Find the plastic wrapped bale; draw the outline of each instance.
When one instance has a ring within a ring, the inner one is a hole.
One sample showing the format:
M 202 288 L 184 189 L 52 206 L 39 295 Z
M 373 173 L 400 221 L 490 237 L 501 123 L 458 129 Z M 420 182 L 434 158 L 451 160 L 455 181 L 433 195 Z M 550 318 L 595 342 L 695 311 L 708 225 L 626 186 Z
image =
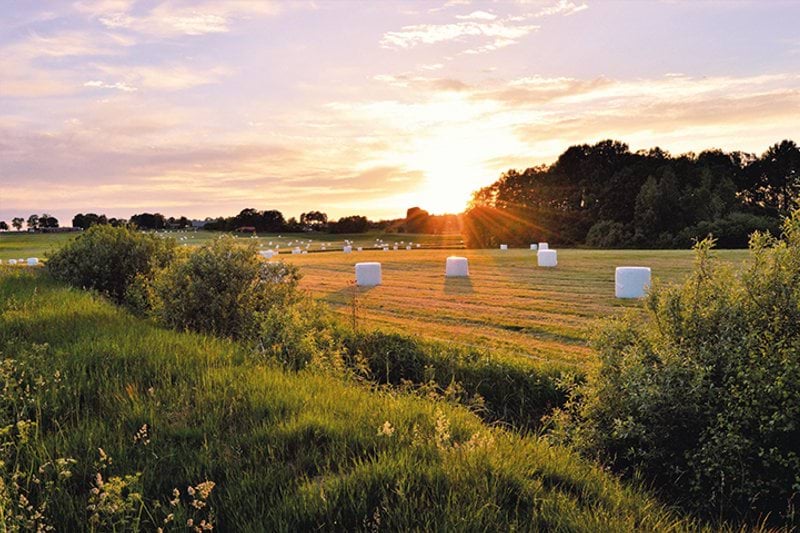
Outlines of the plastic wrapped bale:
M 292 254 L 301 254 L 301 249 L 299 247 L 295 247 L 297 248 L 292 249 Z
M 272 251 L 274 250 L 267 249 L 269 250 L 264 250 L 259 252 L 259 254 L 263 257 L 267 259 L 271 259 L 275 254 L 276 253 Z
M 381 263 L 377 262 L 364 262 L 355 264 L 356 282 L 358 286 L 373 286 L 380 285 L 382 281 Z
M 396 250 L 394 251 L 398 250 L 398 245 L 394 245 L 393 248 L 393 250 Z
M 506 244 L 501 244 L 500 246 L 500 250 L 504 250 L 502 251 L 508 250 L 508 245 Z
M 549 246 L 547 242 L 541 242 L 539 243 L 538 244 L 538 250 L 545 250 L 549 249 Z
M 538 245 L 536 244 L 530 244 L 530 250 L 537 251 L 538 249 Z
M 639 298 L 644 297 L 651 284 L 651 269 L 648 267 L 617 267 L 615 273 L 615 294 L 617 298 Z
M 464 257 L 455 256 L 451 256 L 446 258 L 446 270 L 445 277 L 469 277 L 468 259 Z
M 30 266 L 35 266 L 39 264 L 39 262 L 38 258 L 34 257 L 32 257 L 27 259 L 27 265 Z
M 363 251 L 363 247 L 358 247 L 357 250 L 358 252 L 362 252 Z
M 544 249 L 545 250 L 540 249 L 537 253 L 537 262 L 539 267 L 557 267 L 557 254 L 556 250 Z
M 352 247 L 348 245 L 343 247 L 343 252 L 346 253 L 351 253 L 352 251 Z
M 406 250 L 412 250 L 412 247 L 409 245 L 407 245 L 406 248 Z
M 17 265 L 18 261 L 15 259 L 11 259 L 8 261 L 9 265 Z

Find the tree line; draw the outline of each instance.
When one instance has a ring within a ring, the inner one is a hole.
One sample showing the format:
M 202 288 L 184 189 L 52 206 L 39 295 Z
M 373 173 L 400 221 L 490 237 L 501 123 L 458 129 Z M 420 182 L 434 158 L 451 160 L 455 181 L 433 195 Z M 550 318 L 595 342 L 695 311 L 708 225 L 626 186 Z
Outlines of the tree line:
M 739 151 L 727 152 L 715 149 L 673 156 L 658 148 L 631 152 L 627 144 L 611 139 L 593 145 L 585 144 L 570 147 L 552 164 L 505 172 L 496 182 L 475 192 L 470 207 L 463 217 L 462 229 L 469 247 L 493 247 L 501 243 L 520 245 L 545 240 L 557 243 L 607 248 L 661 248 L 688 247 L 694 240 L 713 234 L 721 247 L 745 247 L 752 232 L 758 230 L 777 233 L 781 218 L 789 214 L 800 191 L 800 150 L 793 141 L 785 140 L 772 146 L 760 156 Z
M 0 231 L 8 231 L 12 227 L 21 232 L 24 224 L 30 231 L 44 231 L 59 228 L 59 223 L 58 219 L 47 213 L 40 214 L 32 214 L 26 219 L 22 217 L 13 217 L 10 227 L 6 221 L 0 221 Z

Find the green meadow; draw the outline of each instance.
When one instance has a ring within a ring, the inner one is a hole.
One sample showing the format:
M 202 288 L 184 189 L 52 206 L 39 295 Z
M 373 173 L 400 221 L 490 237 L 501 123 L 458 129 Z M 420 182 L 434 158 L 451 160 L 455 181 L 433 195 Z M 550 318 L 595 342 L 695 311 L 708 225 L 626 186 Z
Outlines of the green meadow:
M 674 515 L 639 488 L 623 484 L 597 466 L 537 437 L 489 426 L 465 408 L 443 400 L 372 385 L 345 373 L 309 369 L 294 373 L 254 357 L 243 345 L 202 335 L 166 330 L 113 305 L 96 295 L 54 283 L 42 269 L 0 269 L 0 350 L 4 359 L 3 424 L 10 424 L 0 435 L 7 451 L 4 468 L 17 469 L 14 490 L 27 495 L 22 511 L 11 497 L 0 514 L 16 513 L 35 527 L 51 518 L 57 530 L 183 530 L 187 523 L 209 525 L 224 531 L 375 530 L 672 531 L 692 529 L 695 525 Z M 29 420 L 22 430 L 14 421 Z M 36 522 L 41 503 L 47 503 Z

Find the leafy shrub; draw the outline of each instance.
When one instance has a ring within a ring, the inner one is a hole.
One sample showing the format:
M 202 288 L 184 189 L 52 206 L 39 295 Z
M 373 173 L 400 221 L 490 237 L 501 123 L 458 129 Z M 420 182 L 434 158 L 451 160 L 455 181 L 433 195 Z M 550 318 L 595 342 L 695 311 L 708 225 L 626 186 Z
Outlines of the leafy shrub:
M 740 273 L 713 259 L 710 239 L 697 245 L 695 270 L 681 286 L 655 287 L 645 302 L 645 315 L 635 313 L 606 323 L 594 341 L 602 363 L 586 384 L 573 390 L 567 407 L 553 417 L 556 437 L 569 440 L 586 452 L 599 455 L 619 471 L 630 474 L 638 470 L 664 493 L 686 506 L 707 516 L 752 519 L 769 515 L 769 520 L 797 525 L 794 510 L 800 488 L 800 256 L 800 210 L 785 222 L 783 239 L 757 233 L 751 240 L 752 262 Z
M 632 238 L 631 232 L 622 223 L 608 220 L 602 220 L 593 225 L 587 234 L 585 243 L 589 246 L 600 248 L 619 248 L 629 246 Z
M 342 371 L 344 362 L 342 358 L 343 346 L 341 336 L 338 332 L 337 320 L 326 305 L 307 296 L 285 305 L 274 306 L 266 313 L 261 321 L 258 336 L 258 343 L 262 354 L 275 359 L 291 370 L 300 370 L 308 366 Z
M 176 261 L 158 274 L 153 285 L 153 308 L 155 314 L 163 324 L 179 329 L 191 330 L 233 338 L 256 339 L 260 326 L 272 307 L 278 304 L 288 304 L 297 298 L 297 286 L 300 276 L 297 267 L 281 263 L 267 263 L 259 258 L 254 245 L 238 245 L 231 237 L 223 236 Z
M 775 218 L 738 212 L 734 212 L 723 218 L 711 221 L 705 221 L 682 231 L 677 240 L 676 245 L 685 246 L 694 239 L 703 238 L 710 234 L 714 236 L 717 246 L 724 248 L 743 248 L 747 247 L 750 235 L 756 231 L 778 234 L 779 230 L 779 223 Z
M 78 287 L 91 289 L 99 291 L 118 303 L 125 303 L 129 290 L 137 279 L 150 279 L 158 268 L 171 262 L 175 256 L 176 245 L 173 239 L 164 239 L 126 227 L 114 227 L 106 225 L 97 225 L 88 229 L 84 233 L 55 252 L 48 258 L 47 269 L 57 279 Z

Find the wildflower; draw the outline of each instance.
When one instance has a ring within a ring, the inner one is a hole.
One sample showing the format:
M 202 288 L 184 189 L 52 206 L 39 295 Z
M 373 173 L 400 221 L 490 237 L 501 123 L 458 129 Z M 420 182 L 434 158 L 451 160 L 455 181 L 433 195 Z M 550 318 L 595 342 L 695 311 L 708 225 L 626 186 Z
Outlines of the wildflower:
M 212 481 L 206 481 L 199 484 L 194 488 L 200 493 L 200 498 L 204 499 L 208 499 L 209 496 L 216 484 Z
M 150 442 L 149 426 L 146 422 L 136 433 L 134 436 L 134 444 L 140 443 L 146 447 Z
M 395 429 L 389 421 L 385 421 L 382 426 L 379 427 L 377 433 L 378 436 L 383 436 L 390 437 L 394 435 Z

